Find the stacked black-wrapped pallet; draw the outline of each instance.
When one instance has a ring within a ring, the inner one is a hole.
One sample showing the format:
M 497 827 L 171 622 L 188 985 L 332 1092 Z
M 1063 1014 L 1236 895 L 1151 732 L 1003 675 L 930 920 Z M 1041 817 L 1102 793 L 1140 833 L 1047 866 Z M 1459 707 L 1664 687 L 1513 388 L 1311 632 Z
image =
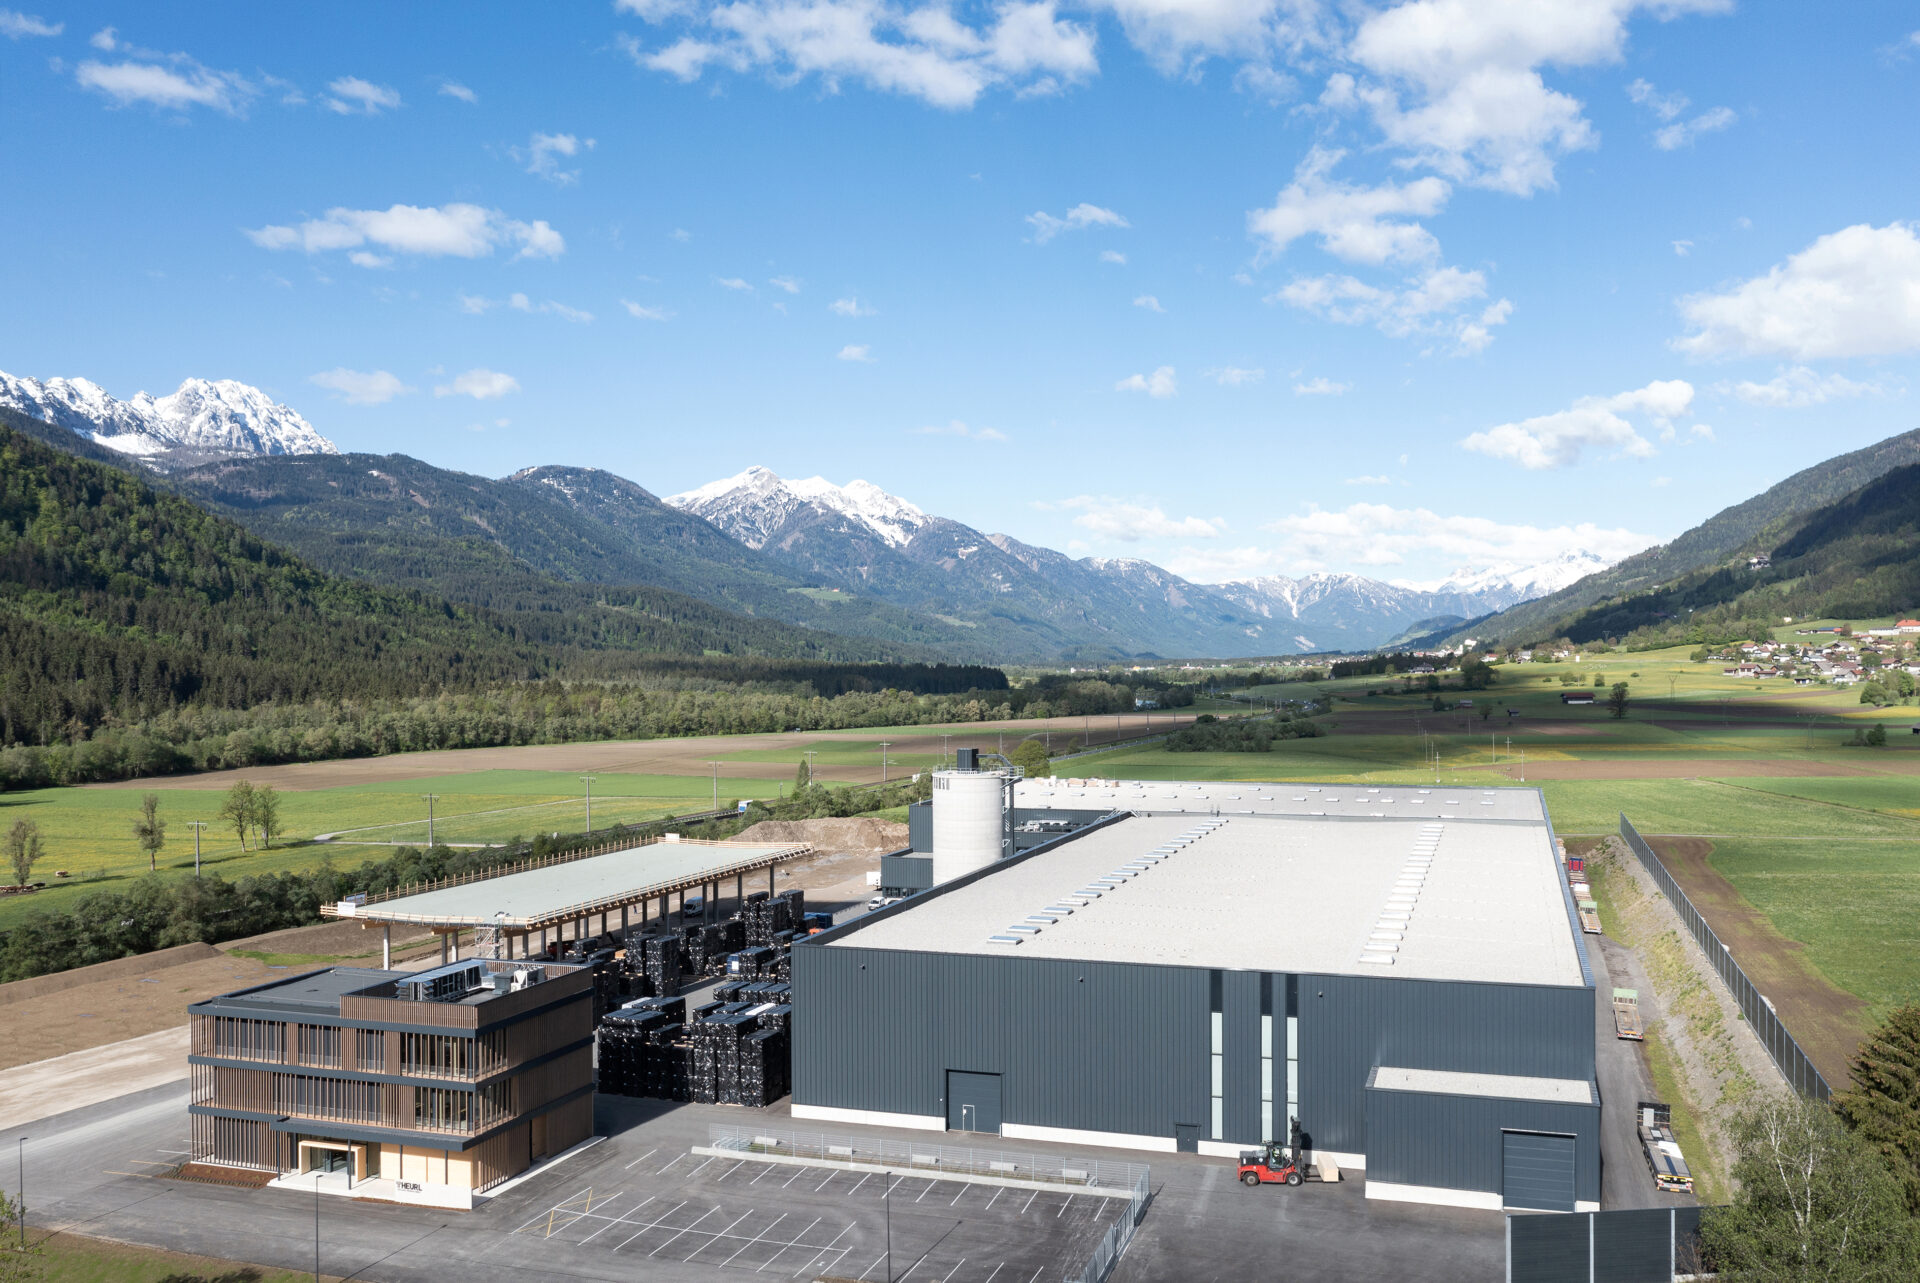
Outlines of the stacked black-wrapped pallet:
M 683 974 L 681 940 L 677 935 L 646 937 L 644 943 L 646 976 L 656 995 L 669 995 L 677 993 L 681 986 Z
M 790 1089 L 790 1048 L 787 1034 L 778 1030 L 763 1029 L 743 1039 L 740 1049 L 737 1103 L 752 1107 L 764 1107 L 786 1095 Z

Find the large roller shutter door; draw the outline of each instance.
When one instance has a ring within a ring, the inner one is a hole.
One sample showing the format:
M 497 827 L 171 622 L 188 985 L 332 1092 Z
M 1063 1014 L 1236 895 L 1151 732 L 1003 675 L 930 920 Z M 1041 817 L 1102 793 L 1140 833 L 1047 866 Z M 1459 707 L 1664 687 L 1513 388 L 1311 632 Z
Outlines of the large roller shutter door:
M 1503 1190 L 1505 1206 L 1510 1209 L 1571 1212 L 1575 1202 L 1575 1161 L 1576 1143 L 1573 1137 L 1507 1131 L 1503 1136 Z
M 1001 1126 L 1001 1075 L 948 1070 L 948 1130 L 998 1134 Z

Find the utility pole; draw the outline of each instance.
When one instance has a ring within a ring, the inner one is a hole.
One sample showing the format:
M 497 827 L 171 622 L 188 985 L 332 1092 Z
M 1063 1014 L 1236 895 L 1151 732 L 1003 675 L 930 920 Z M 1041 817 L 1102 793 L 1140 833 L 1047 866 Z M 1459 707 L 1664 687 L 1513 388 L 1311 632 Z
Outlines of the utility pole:
M 810 786 L 814 783 L 814 757 L 818 750 L 814 749 L 806 749 L 805 754 L 807 761 L 807 781 Z
M 26 1248 L 25 1227 L 26 1202 L 24 1192 L 24 1143 L 29 1137 L 22 1135 L 18 1140 L 17 1152 L 18 1156 L 18 1203 L 17 1208 L 19 1223 L 20 1248 L 23 1252 Z
M 585 785 L 586 791 L 585 801 L 586 817 L 585 831 L 590 834 L 592 829 L 591 820 L 591 783 L 598 777 L 588 774 L 579 776 Z
M 188 821 L 187 826 L 195 830 L 195 873 L 196 879 L 200 878 L 201 864 L 201 831 L 207 827 L 207 822 L 197 821 Z
M 942 768 L 946 767 L 949 751 L 949 746 L 950 734 L 942 734 Z
M 880 746 L 881 751 L 882 779 L 883 783 L 887 782 L 888 777 L 887 770 L 888 765 L 887 750 L 890 744 L 890 741 L 881 741 Z
M 892 1283 L 893 1277 L 891 1265 L 890 1199 L 892 1186 L 891 1173 L 885 1173 L 883 1177 L 888 1183 L 883 1193 L 883 1201 L 886 1211 L 886 1265 L 887 1283 Z
M 711 761 L 708 763 L 712 769 L 713 791 L 712 810 L 718 812 L 718 761 Z
M 434 828 L 433 805 L 438 795 L 427 794 L 423 796 L 426 801 L 428 810 L 427 827 L 427 835 L 429 848 L 434 845 Z

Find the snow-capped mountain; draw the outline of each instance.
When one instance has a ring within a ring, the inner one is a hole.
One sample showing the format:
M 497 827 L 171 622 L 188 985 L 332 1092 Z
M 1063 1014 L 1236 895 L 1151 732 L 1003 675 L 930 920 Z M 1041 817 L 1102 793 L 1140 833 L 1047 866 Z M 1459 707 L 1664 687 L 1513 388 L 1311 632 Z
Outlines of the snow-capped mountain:
M 905 546 L 931 519 L 917 507 L 864 480 L 855 480 L 842 487 L 817 477 L 788 482 L 764 467 L 753 466 L 738 474 L 664 499 L 667 504 L 703 517 L 751 548 L 760 549 L 800 510 L 809 505 L 850 519 L 894 548 Z
M 130 400 L 118 400 L 90 380 L 58 378 L 43 381 L 0 373 L 0 404 L 59 426 L 117 452 L 151 458 L 182 450 L 211 455 L 338 454 L 339 450 L 296 411 L 273 400 L 257 388 L 233 380 L 186 379 L 175 392 L 157 398 L 143 391 Z
M 1500 609 L 1558 591 L 1589 575 L 1605 569 L 1613 563 L 1598 555 L 1584 550 L 1573 550 L 1549 561 L 1532 565 L 1516 562 L 1504 562 L 1477 569 L 1461 568 L 1437 583 L 1415 584 L 1402 582 L 1397 585 L 1437 594 L 1453 594 L 1485 602 L 1478 614 Z

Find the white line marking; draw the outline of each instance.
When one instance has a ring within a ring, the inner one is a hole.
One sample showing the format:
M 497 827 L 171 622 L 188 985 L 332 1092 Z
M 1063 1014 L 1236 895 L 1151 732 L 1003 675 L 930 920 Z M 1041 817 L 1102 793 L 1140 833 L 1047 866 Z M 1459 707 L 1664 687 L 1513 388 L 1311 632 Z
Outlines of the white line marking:
M 710 1157 L 694 1169 L 686 1174 L 687 1178 L 691 1178 L 698 1175 L 703 1169 L 717 1159 Z
M 673 1160 L 672 1160 L 656 1174 L 663 1175 L 689 1155 L 677 1155 Z
M 752 1184 L 756 1183 L 761 1179 L 776 1170 L 772 1165 L 763 1165 L 763 1168 L 759 1174 L 748 1183 Z
M 1044 1266 L 1036 1270 L 1035 1274 L 1029 1281 L 1029 1283 L 1037 1283 L 1037 1282 L 1045 1268 Z
M 783 1213 L 764 1230 L 757 1234 L 724 1261 L 720 1263 L 720 1268 L 724 1268 L 742 1252 L 760 1241 L 766 1234 L 771 1232 L 781 1221 L 785 1219 L 787 1214 Z
M 615 1246 L 612 1250 L 616 1252 L 651 1229 L 660 1227 L 667 1218 L 672 1216 L 687 1205 L 684 1200 L 648 1225 L 642 1227 L 627 1239 Z
M 729 1170 L 716 1178 L 717 1182 L 723 1181 L 740 1170 L 745 1166 L 744 1160 L 737 1162 L 735 1168 Z
M 1035 1190 L 1027 1202 L 1022 1208 L 1019 1215 L 1024 1215 L 1033 1202 L 1037 1197 L 1039 1191 Z
M 862 1176 L 860 1181 L 847 1193 L 850 1198 L 870 1177 L 872 1172 Z
M 647 1152 L 626 1165 L 626 1170 L 631 1170 L 631 1168 L 651 1157 L 658 1152 L 657 1146 L 656 1148 Z
M 829 1172 L 828 1176 L 822 1181 L 820 1185 L 816 1187 L 816 1192 L 818 1192 L 826 1187 L 832 1180 L 837 1173 Z
M 998 1197 L 1005 1193 L 1006 1187 L 1003 1186 L 996 1190 L 985 1210 L 989 1210 Z
M 718 1208 L 711 1208 L 687 1226 L 681 1228 L 673 1235 L 649 1253 L 649 1257 L 656 1256 L 664 1247 L 696 1226 L 702 1221 L 719 1210 Z
M 861 1283 L 873 1269 L 879 1266 L 885 1258 L 884 1252 L 882 1256 L 876 1257 L 875 1261 L 857 1277 L 856 1283 Z
M 923 1190 L 921 1195 L 914 1200 L 917 1203 L 935 1188 L 939 1182 L 936 1181 L 928 1185 L 927 1189 Z
M 614 1225 L 628 1223 L 627 1218 L 637 1213 L 648 1204 L 654 1201 L 657 1196 L 650 1196 L 622 1216 L 609 1220 L 608 1224 L 595 1231 L 581 1241 L 581 1246 Z
M 783 1189 L 790 1185 L 796 1179 L 807 1170 L 805 1167 L 796 1167 L 792 1175 L 782 1185 Z
M 731 1229 L 752 1214 L 752 1208 L 738 1217 L 724 1229 L 717 1234 L 701 1231 L 709 1235 L 708 1242 L 699 1245 L 682 1261 L 689 1261 L 707 1246 L 711 1246 L 727 1235 Z
M 963 1197 L 970 1187 L 966 1183 L 962 1182 L 956 1195 L 950 1206 L 956 1206 Z
M 988 1277 L 985 1283 L 993 1283 L 993 1280 L 1004 1267 L 1005 1262 L 998 1263 L 993 1271 Z
M 778 1249 L 769 1259 L 756 1269 L 756 1273 L 762 1271 L 773 1263 L 785 1251 L 797 1247 L 805 1247 L 804 1240 L 806 1236 L 819 1223 L 822 1218 L 816 1217 L 815 1221 L 811 1223 L 790 1241 Z
M 1057 1219 L 1063 1216 L 1068 1207 L 1072 1205 L 1074 1196 L 1070 1195 L 1067 1201 L 1063 1204 L 1061 1210 L 1055 1214 Z
M 796 1271 L 792 1277 L 796 1278 L 810 1268 L 843 1237 L 853 1229 L 855 1225 L 851 1222 L 833 1237 L 826 1246 L 822 1248 Z M 850 1249 L 842 1249 L 842 1253 Z
M 940 1283 L 948 1283 L 964 1262 L 966 1258 L 961 1258 L 947 1276 L 944 1276 Z

